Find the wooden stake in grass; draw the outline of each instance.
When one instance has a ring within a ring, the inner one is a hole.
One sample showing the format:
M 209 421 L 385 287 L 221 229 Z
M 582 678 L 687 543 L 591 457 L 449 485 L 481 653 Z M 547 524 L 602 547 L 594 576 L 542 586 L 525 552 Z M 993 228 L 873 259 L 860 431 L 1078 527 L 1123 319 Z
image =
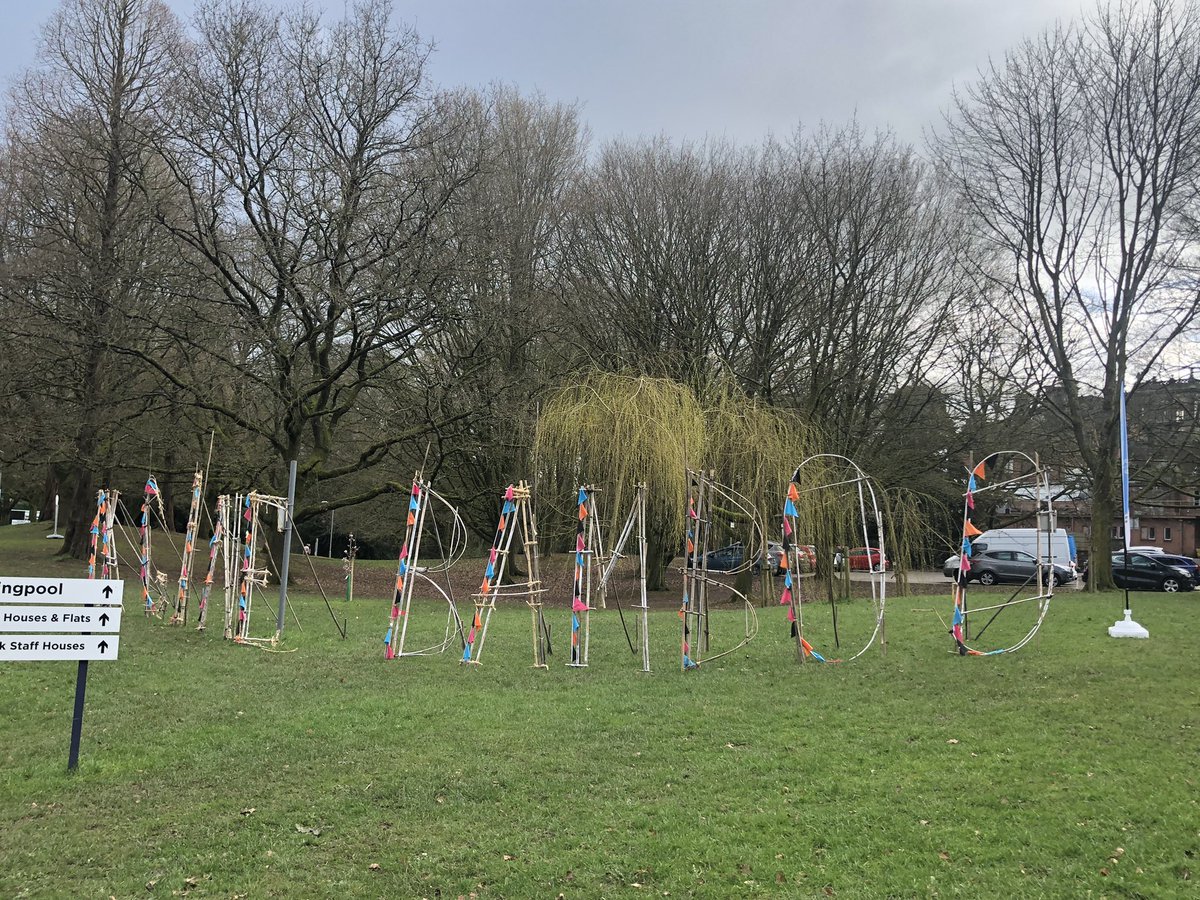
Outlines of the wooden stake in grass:
M 503 496 L 502 507 L 496 533 L 489 552 L 484 577 L 478 592 L 473 595 L 475 610 L 464 648 L 462 663 L 480 665 L 489 624 L 498 597 L 524 597 L 531 610 L 534 668 L 546 669 L 549 650 L 548 628 L 542 612 L 542 597 L 544 590 L 540 580 L 536 518 L 532 506 L 532 493 L 527 483 L 523 481 L 516 485 L 509 485 Z M 521 545 L 526 565 L 526 582 L 522 585 L 501 587 L 517 531 L 521 534 Z

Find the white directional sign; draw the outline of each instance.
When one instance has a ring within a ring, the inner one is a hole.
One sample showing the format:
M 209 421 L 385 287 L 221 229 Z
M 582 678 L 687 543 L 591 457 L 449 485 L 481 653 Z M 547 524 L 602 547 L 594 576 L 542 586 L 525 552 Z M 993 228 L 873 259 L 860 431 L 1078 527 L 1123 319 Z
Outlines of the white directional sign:
M 90 605 L 121 606 L 123 591 L 123 580 L 0 576 L 0 604 L 15 603 L 35 603 L 39 604 L 58 603 L 77 605 Z
M 120 638 L 116 635 L 54 635 L 0 634 L 0 663 L 12 661 L 67 660 L 109 660 L 117 658 Z
M 0 604 L 0 631 L 95 633 L 119 633 L 122 610 L 118 607 L 23 606 Z

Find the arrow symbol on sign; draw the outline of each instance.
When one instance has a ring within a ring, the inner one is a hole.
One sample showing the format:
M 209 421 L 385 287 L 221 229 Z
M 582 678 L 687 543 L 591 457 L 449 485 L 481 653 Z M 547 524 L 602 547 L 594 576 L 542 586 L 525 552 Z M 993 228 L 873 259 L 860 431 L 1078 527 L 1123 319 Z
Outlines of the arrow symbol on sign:
M 109 615 L 106 613 L 102 613 L 100 617 L 99 616 L 99 621 L 102 626 L 106 626 L 109 620 Z
M 102 654 L 106 652 L 107 646 L 107 642 L 102 640 L 98 645 L 99 650 Z
M 112 591 L 112 586 L 105 586 L 102 592 L 106 598 L 110 598 Z

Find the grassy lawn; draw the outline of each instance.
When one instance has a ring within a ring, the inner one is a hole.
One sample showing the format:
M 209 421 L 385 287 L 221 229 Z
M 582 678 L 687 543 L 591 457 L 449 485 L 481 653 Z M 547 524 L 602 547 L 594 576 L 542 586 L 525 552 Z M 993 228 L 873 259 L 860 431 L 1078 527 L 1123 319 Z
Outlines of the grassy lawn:
M 932 608 L 946 615 L 946 597 L 891 598 L 886 657 L 874 650 L 850 666 L 797 665 L 781 607 L 761 609 L 762 632 L 747 648 L 688 676 L 678 672 L 678 618 L 668 610 L 651 615 L 655 673 L 640 674 L 613 612 L 593 614 L 591 668 L 567 669 L 568 612 L 552 608 L 555 644 L 549 673 L 530 670 L 529 615 L 523 606 L 496 612 L 481 668 L 460 668 L 456 655 L 384 662 L 385 600 L 333 601 L 348 618 L 348 640 L 340 640 L 319 597 L 293 598 L 303 633 L 289 619 L 284 654 L 265 652 L 140 617 L 135 583 L 128 581 L 119 661 L 92 665 L 80 770 L 65 773 L 75 672 L 74 663 L 0 664 L 0 897 L 116 896 L 563 897 L 1172 897 L 1195 896 L 1200 872 L 1200 669 L 1193 643 L 1200 621 L 1200 596 L 1135 595 L 1135 616 L 1153 635 L 1149 641 L 1114 641 L 1104 631 L 1119 616 L 1120 597 L 1067 592 L 1056 597 L 1040 636 L 1018 655 L 959 659 Z M 46 527 L 0 528 L 0 574 L 83 575 L 79 563 L 54 561 Z M 742 627 L 741 613 L 722 610 L 713 617 L 714 644 L 733 644 Z M 843 605 L 838 629 L 847 645 L 865 628 L 864 603 Z M 823 649 L 832 638 L 827 607 L 805 610 Z M 431 604 L 414 615 L 414 626 L 439 635 L 444 615 Z

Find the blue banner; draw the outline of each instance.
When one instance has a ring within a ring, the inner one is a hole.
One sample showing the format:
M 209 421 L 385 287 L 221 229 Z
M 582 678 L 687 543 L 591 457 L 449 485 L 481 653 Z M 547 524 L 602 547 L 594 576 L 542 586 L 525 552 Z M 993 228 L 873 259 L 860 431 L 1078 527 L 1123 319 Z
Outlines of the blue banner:
M 1125 547 L 1129 546 L 1132 542 L 1132 529 L 1131 524 L 1130 501 L 1129 458 L 1126 408 L 1124 388 L 1122 384 L 1120 396 L 1120 440 L 1123 520 Z

